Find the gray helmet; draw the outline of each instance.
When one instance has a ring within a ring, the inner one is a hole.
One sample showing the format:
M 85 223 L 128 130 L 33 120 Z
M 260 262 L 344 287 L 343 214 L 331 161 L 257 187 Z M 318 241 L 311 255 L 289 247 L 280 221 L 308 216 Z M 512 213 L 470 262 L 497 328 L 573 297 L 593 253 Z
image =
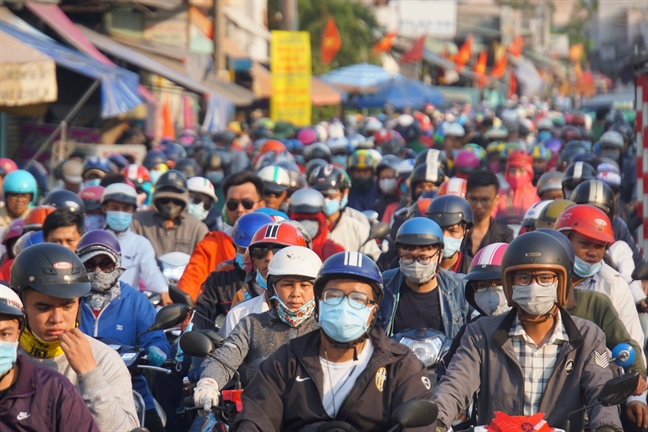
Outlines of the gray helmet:
M 301 189 L 294 192 L 291 196 L 289 207 L 289 212 L 298 213 L 307 213 L 312 214 L 324 212 L 325 200 L 323 195 L 318 191 L 309 187 L 308 189 Z
M 562 190 L 562 182 L 564 178 L 564 173 L 556 170 L 552 170 L 542 174 L 538 180 L 537 185 L 537 194 L 539 195 L 546 192 Z

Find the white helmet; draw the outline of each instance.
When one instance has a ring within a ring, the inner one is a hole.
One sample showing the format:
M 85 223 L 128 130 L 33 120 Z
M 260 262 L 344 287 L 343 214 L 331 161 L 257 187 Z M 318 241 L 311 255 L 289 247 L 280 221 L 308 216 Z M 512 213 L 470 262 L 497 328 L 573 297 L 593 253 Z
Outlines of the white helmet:
M 314 280 L 317 276 L 323 263 L 318 255 L 312 250 L 302 246 L 289 246 L 280 250 L 274 255 L 269 264 L 268 269 L 267 278 L 273 277 L 278 278 L 290 276 L 296 276 L 308 278 Z
M 521 224 L 523 226 L 534 226 L 535 228 L 535 223 L 543 209 L 553 202 L 553 200 L 545 200 L 533 204 L 527 211 L 524 216 L 523 220 Z
M 209 180 L 203 177 L 196 176 L 191 178 L 187 180 L 187 189 L 192 192 L 202 193 L 212 198 L 216 202 L 219 200 L 217 199 L 213 185 Z
M 443 130 L 444 136 L 451 136 L 462 137 L 465 135 L 465 131 L 463 127 L 458 123 L 456 122 L 449 122 L 444 124 Z
M 320 142 L 326 141 L 328 138 L 328 133 L 327 126 L 329 125 L 320 123 L 314 126 L 315 130 L 316 131 Z
M 278 166 L 270 165 L 263 168 L 257 172 L 257 176 L 264 182 L 264 191 L 276 194 L 281 194 L 288 189 L 291 183 L 289 173 L 283 168 Z
M 381 121 L 376 118 L 372 117 L 369 117 L 366 121 L 364 126 L 364 130 L 369 134 L 373 134 L 373 133 L 378 131 L 383 128 L 383 125 Z
M 538 130 L 552 130 L 553 128 L 553 123 L 549 117 L 543 117 L 538 121 L 537 126 Z
M 600 136 L 599 143 L 602 145 L 607 145 L 616 147 L 623 148 L 624 142 L 622 135 L 618 132 L 614 131 L 607 131 Z
M 104 189 L 103 194 L 101 200 L 101 204 L 103 204 L 107 201 L 111 200 L 133 205 L 137 207 L 137 193 L 135 189 L 129 185 L 122 183 L 115 183 L 108 186 Z
M 343 138 L 345 135 L 343 124 L 335 122 L 337 123 L 331 123 L 328 128 L 328 137 L 331 138 Z

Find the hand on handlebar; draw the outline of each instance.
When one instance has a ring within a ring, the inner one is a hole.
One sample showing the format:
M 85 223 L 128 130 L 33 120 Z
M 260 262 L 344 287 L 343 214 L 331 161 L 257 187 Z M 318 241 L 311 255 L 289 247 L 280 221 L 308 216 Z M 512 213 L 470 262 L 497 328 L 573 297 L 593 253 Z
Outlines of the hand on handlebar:
M 201 416 L 207 415 L 212 406 L 218 405 L 220 393 L 217 382 L 211 378 L 204 378 L 199 380 L 195 389 L 193 397 L 194 399 L 194 404 L 199 407 L 202 406 L 204 410 L 198 411 Z
M 147 353 L 147 360 L 148 364 L 154 366 L 159 367 L 163 365 L 167 358 L 166 354 L 159 348 L 155 346 L 150 346 Z

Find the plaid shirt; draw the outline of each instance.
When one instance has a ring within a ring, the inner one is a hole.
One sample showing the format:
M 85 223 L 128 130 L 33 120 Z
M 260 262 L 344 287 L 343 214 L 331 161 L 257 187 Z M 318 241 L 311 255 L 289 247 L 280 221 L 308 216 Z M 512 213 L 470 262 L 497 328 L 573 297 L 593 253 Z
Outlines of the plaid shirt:
M 525 331 L 520 320 L 517 316 L 509 333 L 513 348 L 518 357 L 518 361 L 521 367 L 524 379 L 524 415 L 529 416 L 538 412 L 542 396 L 554 370 L 562 344 L 569 340 L 559 312 L 555 316 L 556 324 L 552 334 L 542 347 L 538 347 Z

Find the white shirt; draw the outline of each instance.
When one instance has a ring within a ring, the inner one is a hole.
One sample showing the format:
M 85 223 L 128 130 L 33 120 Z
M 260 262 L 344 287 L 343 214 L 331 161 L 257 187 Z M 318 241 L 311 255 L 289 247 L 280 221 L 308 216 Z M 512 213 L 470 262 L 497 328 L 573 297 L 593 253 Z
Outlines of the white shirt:
M 375 261 L 379 258 L 381 251 L 375 241 L 370 241 L 362 246 L 369 236 L 370 228 L 368 224 L 363 224 L 360 220 L 347 215 L 345 210 L 341 215 L 334 229 L 329 234 L 329 238 L 341 245 L 348 251 L 358 251 L 370 257 Z
M 221 330 L 221 336 L 227 337 L 236 326 L 241 319 L 251 314 L 257 314 L 265 312 L 269 310 L 269 307 L 265 295 L 261 295 L 239 303 L 227 313 L 224 327 Z
M 643 301 L 646 297 L 642 287 L 641 281 L 634 281 L 631 275 L 635 268 L 632 251 L 630 247 L 626 242 L 619 240 L 612 244 L 607 250 L 606 255 L 611 259 L 613 266 L 621 275 L 630 288 L 635 304 Z
M 135 289 L 139 290 L 141 278 L 147 290 L 157 293 L 168 292 L 168 284 L 166 279 L 158 266 L 153 247 L 148 239 L 133 232 L 128 228 L 125 232 L 117 233 L 111 230 L 116 236 L 120 244 L 122 255 L 122 265 L 126 270 L 119 280 L 128 284 Z
M 323 405 L 327 413 L 331 418 L 335 418 L 347 396 L 352 389 L 359 375 L 365 370 L 374 351 L 371 339 L 367 339 L 363 350 L 358 354 L 358 361 L 351 360 L 346 362 L 331 362 L 320 356 L 320 361 L 323 373 Z

